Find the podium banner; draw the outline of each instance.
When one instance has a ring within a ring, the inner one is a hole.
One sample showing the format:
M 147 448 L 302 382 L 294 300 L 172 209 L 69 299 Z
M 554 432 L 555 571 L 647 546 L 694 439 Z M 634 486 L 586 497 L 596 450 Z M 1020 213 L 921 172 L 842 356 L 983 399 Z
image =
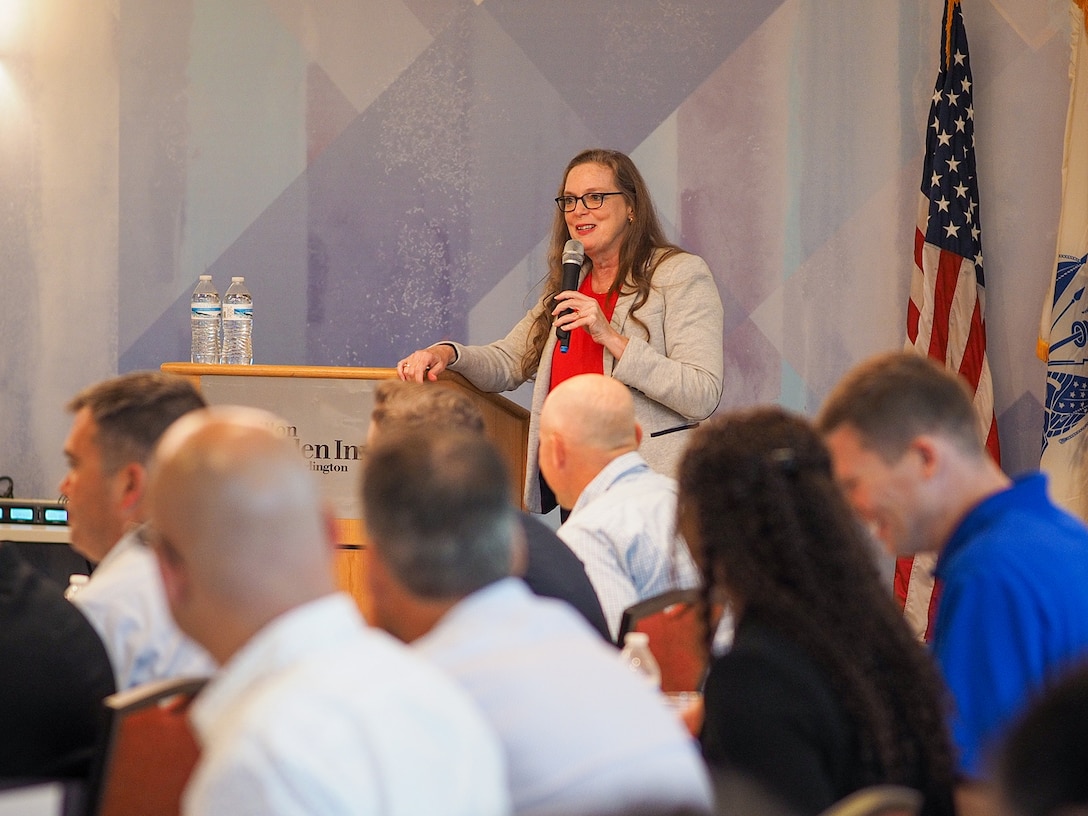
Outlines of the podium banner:
M 374 391 L 380 381 L 356 379 L 316 379 L 277 377 L 269 378 L 224 375 L 201 378 L 201 390 L 209 403 L 215 405 L 243 405 L 265 409 L 283 420 L 274 429 L 276 433 L 293 441 L 320 483 L 322 495 L 329 503 L 335 518 L 361 519 L 358 497 L 361 474 L 361 456 L 374 400 Z

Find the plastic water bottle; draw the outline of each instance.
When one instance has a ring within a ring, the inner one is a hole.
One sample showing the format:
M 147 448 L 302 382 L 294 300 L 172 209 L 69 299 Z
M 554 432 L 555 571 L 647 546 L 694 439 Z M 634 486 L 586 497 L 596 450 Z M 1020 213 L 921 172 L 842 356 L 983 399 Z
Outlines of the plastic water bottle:
M 244 277 L 234 276 L 224 296 L 222 362 L 229 364 L 251 364 L 253 360 L 252 339 L 252 297 L 244 282 Z
M 211 275 L 199 275 L 199 279 L 191 297 L 191 363 L 218 363 L 220 359 L 220 327 L 221 305 L 220 297 L 212 281 Z
M 660 690 L 661 684 L 661 672 L 658 664 L 649 648 L 649 635 L 643 632 L 629 632 L 625 635 L 623 648 L 620 654 L 620 660 L 633 672 L 637 674 L 656 690 Z
M 83 574 L 71 574 L 69 577 L 69 584 L 64 593 L 65 599 L 70 600 L 87 584 L 90 576 Z

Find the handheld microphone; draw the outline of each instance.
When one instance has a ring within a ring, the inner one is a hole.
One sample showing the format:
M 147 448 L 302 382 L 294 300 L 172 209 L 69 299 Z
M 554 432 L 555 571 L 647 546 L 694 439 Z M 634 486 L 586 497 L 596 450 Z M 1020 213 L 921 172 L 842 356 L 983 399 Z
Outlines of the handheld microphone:
M 584 248 L 583 243 L 575 239 L 566 241 L 562 258 L 563 265 L 561 291 L 577 291 L 579 283 L 579 275 L 584 259 Z M 569 346 L 570 331 L 559 327 L 556 331 L 561 353 L 567 353 Z M 560 313 L 559 317 L 571 313 L 570 308 Z

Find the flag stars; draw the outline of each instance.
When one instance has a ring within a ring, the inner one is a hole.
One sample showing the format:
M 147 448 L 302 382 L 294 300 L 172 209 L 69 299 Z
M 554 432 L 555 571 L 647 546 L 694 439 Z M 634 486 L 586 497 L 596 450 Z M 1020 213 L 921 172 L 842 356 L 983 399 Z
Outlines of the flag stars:
M 926 127 L 927 139 L 927 157 L 930 186 L 926 188 L 923 174 L 922 188 L 929 198 L 929 210 L 926 229 L 927 241 L 957 255 L 969 263 L 975 255 L 981 277 L 981 244 L 974 164 L 972 83 L 967 66 L 969 61 L 964 44 L 952 42 L 952 55 L 937 77 Z

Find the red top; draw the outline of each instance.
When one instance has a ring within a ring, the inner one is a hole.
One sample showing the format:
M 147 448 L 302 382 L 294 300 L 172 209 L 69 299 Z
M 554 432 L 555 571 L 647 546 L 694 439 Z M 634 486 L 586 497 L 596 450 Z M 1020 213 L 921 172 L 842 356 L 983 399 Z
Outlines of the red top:
M 603 346 L 596 343 L 584 328 L 578 327 L 571 332 L 568 352 L 561 352 L 558 342 L 554 348 L 549 391 L 565 380 L 577 375 L 587 373 L 603 374 Z M 598 294 L 592 291 L 592 275 L 586 275 L 579 289 L 580 293 L 590 296 L 598 302 L 606 320 L 611 321 L 617 300 L 608 293 Z

